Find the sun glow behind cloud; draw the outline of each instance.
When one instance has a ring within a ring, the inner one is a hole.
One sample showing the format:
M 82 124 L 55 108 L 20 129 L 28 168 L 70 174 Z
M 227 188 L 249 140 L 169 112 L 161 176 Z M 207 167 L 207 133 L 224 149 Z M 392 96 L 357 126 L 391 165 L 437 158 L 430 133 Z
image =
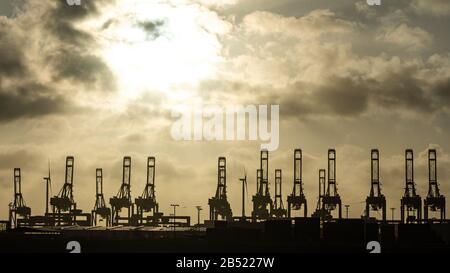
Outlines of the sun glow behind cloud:
M 223 60 L 221 56 L 222 47 L 218 37 L 230 31 L 230 24 L 208 9 L 198 4 L 190 3 L 175 6 L 167 3 L 136 1 L 118 1 L 117 3 L 104 9 L 100 17 L 84 23 L 81 27 L 97 33 L 98 41 L 101 48 L 99 52 L 115 75 L 118 81 L 121 98 L 135 98 L 145 92 L 160 92 L 170 99 L 175 100 L 186 100 L 195 95 L 196 86 L 201 80 L 214 76 Z M 145 28 L 143 24 L 150 26 L 150 30 Z

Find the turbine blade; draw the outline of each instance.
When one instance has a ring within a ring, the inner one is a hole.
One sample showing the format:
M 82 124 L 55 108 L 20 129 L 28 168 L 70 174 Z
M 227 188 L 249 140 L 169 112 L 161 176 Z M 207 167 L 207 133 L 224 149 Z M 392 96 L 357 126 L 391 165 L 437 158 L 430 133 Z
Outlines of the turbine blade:
M 248 199 L 248 192 L 247 181 L 245 177 L 244 181 L 246 196 L 247 201 Z

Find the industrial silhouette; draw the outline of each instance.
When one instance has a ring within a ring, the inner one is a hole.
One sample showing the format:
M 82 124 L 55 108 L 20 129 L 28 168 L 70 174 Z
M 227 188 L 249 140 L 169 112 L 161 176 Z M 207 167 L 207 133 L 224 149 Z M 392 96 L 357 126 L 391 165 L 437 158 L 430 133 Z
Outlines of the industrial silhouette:
M 371 152 L 371 187 L 369 196 L 366 199 L 366 204 L 365 215 L 366 219 L 370 219 L 370 210 L 377 211 L 381 209 L 382 211 L 382 220 L 386 222 L 386 198 L 381 192 L 380 180 L 379 175 L 379 153 L 378 149 L 373 149 Z
M 247 174 L 245 168 L 244 171 L 244 177 L 239 179 L 242 184 L 242 214 L 241 218 L 237 218 L 242 221 L 246 221 L 246 217 L 245 202 L 246 193 L 248 193 L 247 178 Z
M 282 170 L 280 169 L 276 169 L 275 172 L 275 199 L 273 208 L 271 212 L 271 216 L 275 218 L 282 218 L 286 217 L 287 213 L 287 211 L 284 207 L 282 197 Z
M 106 220 L 106 226 L 110 226 L 111 224 L 111 210 L 110 208 L 106 206 L 106 204 L 103 193 L 103 171 L 101 168 L 97 168 L 99 169 L 96 169 L 96 200 L 94 208 L 92 212 L 93 225 L 97 225 L 98 216 Z
M 143 192 L 140 197 L 135 199 L 135 203 L 137 208 L 137 212 L 139 217 L 138 221 L 140 225 L 144 224 L 144 220 L 146 224 L 155 224 L 159 221 L 156 220 L 162 216 L 159 212 L 159 206 L 156 200 L 155 189 L 155 157 L 148 157 L 147 164 L 147 178 L 145 187 Z M 153 212 L 153 217 L 144 217 L 144 213 L 148 213 L 149 212 Z
M 10 207 L 10 211 L 11 223 L 14 227 L 18 227 L 19 218 L 21 218 L 23 222 L 25 222 L 30 219 L 31 213 L 31 208 L 26 206 L 26 204 L 22 195 L 21 188 L 21 169 L 19 168 L 15 168 L 14 171 L 14 201 Z
M 215 196 L 209 199 L 208 203 L 210 207 L 210 220 L 214 221 L 219 219 L 219 215 L 223 219 L 230 221 L 232 220 L 232 212 L 231 207 L 227 199 L 226 168 L 226 157 L 219 157 L 218 162 L 218 179 L 216 192 Z
M 257 249 L 263 244 L 280 251 L 334 251 L 337 247 L 352 251 L 365 251 L 363 245 L 369 241 L 380 241 L 385 248 L 393 252 L 408 249 L 439 251 L 449 251 L 450 223 L 445 217 L 445 198 L 440 191 L 437 176 L 437 150 L 429 149 L 428 157 L 429 190 L 422 209 L 422 201 L 416 190 L 414 176 L 414 158 L 412 149 L 405 150 L 405 191 L 400 201 L 401 221 L 396 221 L 393 216 L 395 207 L 391 207 L 392 219 L 388 221 L 386 198 L 381 192 L 379 150 L 373 149 L 370 153 L 371 172 L 370 177 L 370 192 L 365 201 L 365 209 L 360 219 L 348 219 L 349 205 L 345 205 L 347 218 L 342 219 L 342 201 L 337 189 L 336 151 L 329 148 L 327 170 L 319 169 L 317 209 L 309 217 L 307 213 L 307 203 L 303 188 L 302 149 L 295 149 L 293 158 L 294 176 L 292 193 L 287 197 L 287 208 L 284 207 L 282 192 L 282 169 L 275 169 L 274 200 L 270 196 L 269 165 L 269 152 L 265 150 L 260 151 L 260 160 L 256 175 L 256 192 L 252 199 L 253 207 L 250 217 L 246 218 L 245 201 L 247 189 L 247 171 L 239 180 L 242 184 L 242 212 L 240 216 L 233 215 L 227 196 L 227 159 L 219 156 L 217 164 L 217 187 L 214 196 L 208 200 L 210 210 L 209 219 L 201 223 L 200 218 L 201 206 L 195 206 L 197 213 L 197 223 L 192 230 L 190 216 L 175 215 L 178 204 L 173 204 L 173 214 L 166 216 L 160 211 L 155 192 L 156 170 L 156 157 L 147 157 L 147 177 L 143 192 L 133 203 L 131 192 L 131 157 L 123 157 L 122 180 L 118 194 L 110 199 L 110 208 L 106 204 L 103 192 L 103 168 L 95 169 L 95 180 L 96 186 L 95 205 L 90 214 L 77 208 L 73 193 L 75 166 L 74 156 L 67 156 L 64 183 L 57 196 L 49 198 L 51 189 L 50 163 L 48 173 L 44 178 L 46 189 L 46 206 L 44 216 L 33 216 L 26 204 L 21 189 L 22 178 L 20 167 L 13 170 L 14 198 L 9 207 L 9 220 L 0 222 L 5 231 L 0 233 L 0 251 L 14 250 L 19 251 L 39 251 L 39 247 L 52 250 L 55 245 L 47 241 L 48 245 L 39 243 L 33 244 L 19 244 L 19 240 L 34 240 L 28 234 L 37 234 L 57 241 L 74 236 L 89 238 L 97 235 L 99 240 L 94 242 L 93 250 L 113 251 L 111 238 L 131 240 L 132 251 L 150 251 L 167 250 L 180 251 L 180 246 L 199 251 L 241 249 L 244 242 L 247 251 Z M 177 239 L 184 244 L 172 243 L 163 247 L 159 241 L 166 238 Z M 150 245 L 138 243 L 142 238 L 155 242 Z M 439 213 L 439 219 L 430 218 L 429 211 Z M 381 211 L 381 219 L 371 216 L 371 212 Z M 296 210 L 301 217 L 292 216 Z
M 131 158 L 127 156 L 123 158 L 122 175 L 122 182 L 118 192 L 115 197 L 110 198 L 110 202 L 112 209 L 112 221 L 113 225 L 120 225 L 118 224 L 131 225 L 131 217 L 134 211 L 134 209 L 131 197 Z M 127 216 L 120 216 L 122 209 L 127 209 Z
M 141 196 L 135 199 L 135 203 L 132 202 L 131 191 L 131 157 L 126 156 L 123 160 L 123 164 L 122 168 L 123 172 L 121 185 L 117 195 L 109 200 L 112 208 L 112 226 L 136 226 L 140 225 L 149 226 L 155 226 L 167 224 L 173 219 L 173 226 L 190 226 L 190 216 L 164 216 L 163 213 L 159 212 L 159 206 L 156 201 L 155 186 L 155 172 L 156 162 L 155 157 L 148 157 L 147 162 L 147 178 L 144 190 Z M 121 215 L 122 209 L 126 210 L 126 215 Z M 137 213 L 135 215 L 135 205 Z
M 405 188 L 405 192 L 401 200 L 401 221 L 404 222 L 405 218 L 405 211 L 407 215 L 406 221 L 408 222 L 421 222 L 422 206 L 422 201 L 420 196 L 416 194 L 416 191 L 414 177 L 414 163 L 413 150 L 409 149 L 405 151 L 405 175 L 406 181 Z
M 320 169 L 319 172 L 319 188 L 318 186 L 319 191 L 318 200 L 315 211 L 312 215 L 312 217 L 319 218 L 323 220 L 327 220 L 331 219 L 331 216 L 329 212 L 325 207 L 323 200 L 324 196 L 325 198 L 326 190 L 325 184 L 326 178 L 326 170 L 324 169 Z
M 52 218 L 57 226 L 77 225 L 84 226 L 89 226 L 91 223 L 91 214 L 87 213 L 83 213 L 82 210 L 77 209 L 77 205 L 74 199 L 73 191 L 74 177 L 74 157 L 69 155 L 66 159 L 65 178 L 64 184 L 60 191 L 58 195 L 50 198 L 50 204 L 52 208 L 52 213 L 45 216 Z
M 303 191 L 302 172 L 302 150 L 297 148 L 294 152 L 294 182 L 292 194 L 288 196 L 287 200 L 288 204 L 288 217 L 291 217 L 292 210 L 300 210 L 303 205 L 304 211 L 304 217 L 307 217 L 307 201 Z
M 256 193 L 253 197 L 253 206 L 252 217 L 253 221 L 262 220 L 267 220 L 270 216 L 273 209 L 273 202 L 271 198 L 269 189 L 268 172 L 269 166 L 268 168 L 269 152 L 266 150 L 262 150 L 260 153 L 260 167 L 257 171 L 257 189 Z
M 336 174 L 336 151 L 333 149 L 328 149 L 328 180 L 325 192 L 321 193 L 319 192 L 319 199 L 321 202 L 321 206 L 318 208 L 313 216 L 328 220 L 332 218 L 332 213 L 337 207 L 338 211 L 338 218 L 341 219 L 342 217 L 342 204 L 341 199 L 337 191 Z M 322 189 L 325 190 L 325 184 L 324 186 L 325 176 L 325 171 L 321 170 L 319 173 L 319 191 Z
M 437 164 L 436 149 L 430 149 L 428 153 L 429 181 L 429 188 L 427 196 L 424 202 L 424 217 L 425 221 L 429 221 L 428 215 L 429 211 L 435 211 L 440 210 L 440 221 L 445 220 L 445 208 L 446 204 L 444 196 L 440 194 L 439 186 L 437 180 Z

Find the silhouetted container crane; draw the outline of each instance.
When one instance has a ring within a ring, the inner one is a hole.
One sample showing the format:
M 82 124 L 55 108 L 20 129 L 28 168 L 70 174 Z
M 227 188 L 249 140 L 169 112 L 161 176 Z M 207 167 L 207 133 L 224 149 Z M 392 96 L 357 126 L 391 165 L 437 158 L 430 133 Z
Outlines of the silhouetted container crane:
M 155 189 L 155 157 L 147 157 L 147 178 L 145 187 L 143 192 L 141 196 L 135 199 L 135 203 L 137 208 L 137 213 L 139 216 L 139 223 L 143 224 L 145 219 L 145 224 L 151 224 L 155 225 L 158 223 L 158 219 L 163 215 L 159 211 L 159 206 L 156 200 Z M 148 212 L 153 212 L 153 215 L 149 217 L 144 218 L 144 213 Z
M 274 204 L 273 208 L 271 212 L 272 216 L 276 218 L 285 218 L 287 214 L 287 210 L 284 207 L 282 197 L 282 170 L 280 169 L 276 169 L 275 172 L 275 195 Z
M 412 222 L 416 222 L 420 223 L 421 219 L 422 201 L 420 196 L 416 193 L 414 177 L 414 163 L 413 150 L 407 149 L 405 152 L 405 180 L 406 178 L 405 191 L 403 196 L 401 199 L 401 222 L 404 223 L 406 219 L 406 223 Z M 405 220 L 405 211 L 407 217 Z M 413 211 L 413 215 L 409 214 Z
M 266 150 L 262 150 L 260 153 L 260 169 L 257 170 L 257 190 L 256 194 L 252 198 L 253 203 L 253 207 L 252 216 L 253 221 L 262 220 L 267 220 L 270 216 L 270 211 L 272 211 L 273 204 L 272 200 L 270 196 L 269 188 L 268 175 L 268 164 L 269 152 Z
M 382 220 L 386 222 L 386 198 L 381 192 L 379 173 L 379 153 L 378 149 L 371 149 L 371 188 L 369 196 L 366 199 L 365 218 L 368 219 L 370 218 L 370 210 L 377 211 L 382 210 Z
M 324 169 L 320 169 L 319 172 L 319 195 L 317 203 L 315 212 L 313 213 L 311 217 L 315 218 L 319 218 L 322 220 L 330 220 L 332 217 L 330 213 L 325 207 L 323 200 L 326 194 L 326 170 Z
M 127 156 L 123 158 L 123 170 L 122 183 L 118 192 L 116 196 L 110 198 L 110 204 L 112 208 L 112 222 L 113 226 L 120 225 L 118 224 L 131 225 L 132 223 L 132 216 L 134 213 L 134 206 L 132 202 L 131 195 L 131 158 Z M 120 216 L 122 209 L 127 209 L 127 216 L 125 217 Z
M 57 225 L 71 226 L 72 225 L 89 226 L 91 223 L 91 213 L 83 213 L 82 210 L 77 209 L 77 205 L 74 199 L 73 189 L 74 181 L 74 158 L 75 157 L 71 156 L 66 157 L 65 177 L 65 181 L 63 186 L 58 195 L 51 198 L 50 200 L 50 204 L 52 208 L 52 214 L 45 214 L 54 219 L 51 221 Z
M 445 197 L 440 194 L 439 185 L 437 179 L 437 157 L 435 149 L 429 149 L 428 154 L 429 183 L 429 188 L 427 196 L 424 202 L 424 217 L 425 221 L 429 221 L 429 211 L 435 212 L 438 211 L 440 212 L 440 217 L 439 221 L 442 222 L 445 220 L 446 215 L 446 204 Z
M 31 208 L 26 206 L 26 204 L 22 194 L 21 187 L 21 168 L 15 168 L 13 173 L 14 177 L 14 202 L 10 206 L 10 225 L 13 227 L 19 227 L 25 225 L 29 225 L 29 221 L 31 214 Z
M 96 169 L 96 201 L 92 214 L 93 225 L 95 226 L 97 225 L 97 221 L 100 217 L 105 220 L 106 220 L 106 226 L 110 226 L 111 224 L 111 210 L 110 208 L 106 206 L 106 204 L 103 193 L 103 172 L 101 168 L 97 168 L 99 169 Z
M 52 214 L 56 219 L 56 225 L 73 225 L 73 214 L 76 213 L 76 204 L 74 200 L 73 191 L 73 185 L 74 163 L 74 157 L 68 156 L 66 158 L 65 177 L 65 181 L 62 188 L 57 196 L 50 198 L 50 204 L 52 208 Z
M 304 211 L 304 217 L 307 217 L 307 201 L 303 191 L 302 172 L 302 150 L 297 148 L 294 152 L 294 182 L 292 194 L 288 196 L 287 200 L 288 204 L 288 217 L 291 217 L 291 210 L 300 210 L 303 205 Z
M 232 212 L 231 207 L 227 199 L 226 176 L 226 157 L 219 157 L 218 162 L 218 182 L 215 196 L 209 199 L 208 202 L 210 209 L 210 220 L 214 221 L 219 219 L 219 215 L 223 219 L 228 221 L 232 221 Z
M 330 213 L 337 208 L 338 210 L 338 218 L 341 219 L 342 217 L 342 204 L 341 199 L 337 191 L 336 174 L 336 151 L 333 149 L 328 149 L 328 181 L 326 194 L 323 198 L 323 202 L 325 209 L 329 211 Z

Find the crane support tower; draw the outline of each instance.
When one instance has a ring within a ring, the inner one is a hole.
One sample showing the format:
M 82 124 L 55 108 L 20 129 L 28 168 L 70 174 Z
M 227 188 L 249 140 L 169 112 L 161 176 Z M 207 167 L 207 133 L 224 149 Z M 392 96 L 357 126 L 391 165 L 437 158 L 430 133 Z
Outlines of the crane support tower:
M 307 201 L 303 191 L 302 172 L 302 150 L 297 148 L 294 152 L 294 182 L 292 194 L 288 196 L 287 200 L 288 204 L 288 217 L 291 217 L 292 210 L 301 210 L 303 205 L 304 211 L 304 217 L 307 217 Z
M 219 157 L 218 162 L 218 180 L 216 192 L 215 196 L 209 199 L 208 202 L 210 209 L 210 220 L 214 221 L 219 219 L 219 217 L 228 221 L 232 221 L 232 212 L 230 204 L 227 199 L 226 174 L 226 157 Z
M 437 155 L 435 149 L 429 149 L 428 154 L 429 183 L 429 188 L 427 196 L 424 202 L 424 221 L 430 221 L 429 216 L 429 211 L 435 212 L 439 211 L 440 216 L 439 221 L 442 222 L 445 220 L 446 202 L 444 196 L 440 194 L 439 185 L 437 179 Z
M 156 200 L 155 189 L 155 173 L 156 163 L 155 157 L 147 157 L 147 178 L 145 187 L 141 196 L 135 199 L 136 209 L 137 207 L 137 213 L 139 217 L 139 224 L 148 224 L 157 225 L 158 219 L 161 214 L 159 212 L 159 205 Z M 148 217 L 144 217 L 144 214 L 150 212 L 154 215 L 149 215 Z
M 57 196 L 50 198 L 50 204 L 52 208 L 52 213 L 46 214 L 51 218 L 53 218 L 52 222 L 59 226 L 70 226 L 72 225 L 87 226 L 91 225 L 91 213 L 83 213 L 81 209 L 77 209 L 77 205 L 74 199 L 73 189 L 74 185 L 74 158 L 75 157 L 71 156 L 66 157 L 65 174 L 65 180 L 62 188 Z
M 273 217 L 278 218 L 282 218 L 286 217 L 287 213 L 287 211 L 284 207 L 282 199 L 282 170 L 280 169 L 276 169 L 275 172 L 275 197 L 273 209 L 271 213 Z
M 110 204 L 112 208 L 112 225 L 116 226 L 120 224 L 131 225 L 131 219 L 134 212 L 134 206 L 132 202 L 131 195 L 131 158 L 127 156 L 123 158 L 123 170 L 122 183 L 118 192 L 116 196 L 110 198 Z M 123 209 L 127 209 L 127 216 L 121 216 L 120 213 Z
M 319 195 L 317 203 L 315 212 L 310 216 L 312 217 L 319 218 L 323 220 L 330 220 L 332 217 L 330 213 L 325 207 L 323 201 L 324 196 L 325 198 L 326 192 L 326 170 L 324 169 L 320 169 L 319 172 Z
M 336 151 L 333 149 L 328 149 L 328 180 L 326 193 L 323 199 L 323 204 L 326 210 L 331 213 L 333 210 L 338 209 L 338 218 L 341 219 L 342 217 L 342 204 L 341 199 L 337 191 L 336 174 Z
M 371 149 L 371 188 L 369 196 L 366 199 L 365 218 L 368 219 L 370 218 L 370 210 L 377 211 L 382 210 L 382 220 L 386 222 L 386 198 L 381 192 L 379 173 L 379 153 L 378 149 Z
M 58 225 L 72 225 L 73 223 L 74 213 L 76 213 L 76 204 L 74 200 L 73 191 L 74 157 L 72 156 L 66 157 L 65 176 L 65 181 L 62 188 L 57 196 L 50 198 L 50 204 L 52 208 L 52 214 L 56 221 L 54 222 Z
M 401 199 L 401 222 L 404 223 L 406 219 L 406 223 L 416 222 L 420 223 L 421 219 L 422 201 L 420 196 L 416 193 L 414 177 L 414 163 L 413 150 L 407 149 L 405 152 L 405 178 L 406 182 L 404 195 Z M 405 211 L 407 216 L 405 220 L 405 218 Z
M 101 168 L 97 168 L 96 171 L 96 200 L 94 208 L 92 212 L 92 221 L 93 226 L 97 226 L 97 220 L 100 220 L 100 218 L 106 220 L 106 226 L 110 226 L 111 224 L 111 210 L 110 208 L 106 206 L 106 204 L 103 193 L 103 172 Z
M 253 221 L 262 220 L 267 220 L 270 216 L 270 211 L 272 211 L 273 204 L 272 200 L 270 196 L 269 188 L 268 175 L 268 166 L 269 152 L 266 150 L 262 150 L 260 153 L 260 167 L 257 171 L 257 190 L 256 194 L 252 198 L 253 203 L 253 207 L 252 216 Z
M 9 214 L 10 220 L 10 227 L 18 227 L 26 225 L 29 225 L 29 221 L 31 214 L 31 208 L 26 206 L 26 204 L 22 194 L 21 187 L 21 168 L 15 168 L 13 173 L 14 177 L 14 202 L 10 206 L 10 210 Z

